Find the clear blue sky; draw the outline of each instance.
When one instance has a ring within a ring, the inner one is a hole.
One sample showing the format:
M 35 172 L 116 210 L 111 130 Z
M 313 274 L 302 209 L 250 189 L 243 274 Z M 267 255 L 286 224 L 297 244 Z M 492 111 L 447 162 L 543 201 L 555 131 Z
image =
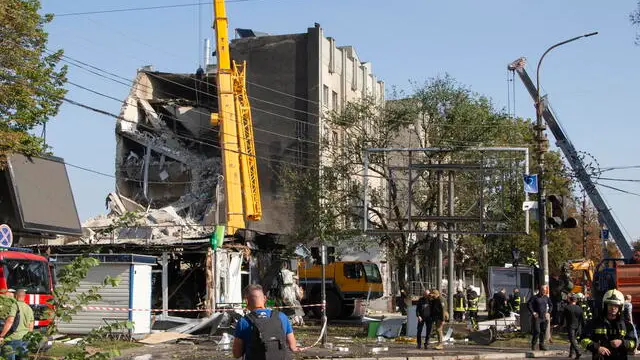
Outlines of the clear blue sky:
M 231 28 L 250 28 L 274 34 L 299 33 L 319 22 L 328 36 L 334 37 L 339 45 L 353 45 L 362 60 L 371 62 L 375 74 L 390 87 L 411 89 L 410 81 L 422 82 L 432 77 L 448 73 L 474 90 L 491 97 L 498 107 L 507 107 L 507 64 L 521 56 L 529 58 L 529 74 L 545 49 L 556 42 L 592 31 L 599 31 L 600 35 L 569 44 L 552 52 L 544 61 L 541 81 L 561 122 L 578 150 L 591 153 L 602 167 L 640 165 L 639 152 L 637 102 L 640 96 L 639 46 L 634 45 L 636 30 L 629 22 L 628 15 L 637 7 L 636 0 L 597 1 L 593 0 L 575 1 L 540 0 L 533 2 L 498 0 L 484 1 L 372 0 L 255 0 L 227 4 Z M 195 72 L 202 55 L 202 37 L 210 35 L 211 5 L 121 13 L 58 17 L 49 26 L 51 49 L 64 48 L 66 55 L 132 79 L 138 67 L 150 64 L 162 72 Z M 64 103 L 59 114 L 47 127 L 47 139 L 56 154 L 71 163 L 113 175 L 115 147 L 114 120 Z M 104 198 L 115 186 L 112 178 L 68 168 L 81 221 L 104 212 Z M 58 13 L 189 3 L 196 0 L 122 1 L 43 0 L 44 11 Z M 637 219 L 640 197 L 603 189 L 604 195 L 633 240 L 640 237 L 640 223 Z M 70 66 L 69 80 L 121 99 L 127 96 L 129 88 Z M 120 111 L 120 103 L 69 86 L 69 98 L 115 113 Z M 515 114 L 523 117 L 534 118 L 533 104 L 517 78 Z M 605 173 L 611 177 L 640 179 L 640 170 L 622 170 Z M 640 193 L 640 184 L 607 182 L 607 184 Z

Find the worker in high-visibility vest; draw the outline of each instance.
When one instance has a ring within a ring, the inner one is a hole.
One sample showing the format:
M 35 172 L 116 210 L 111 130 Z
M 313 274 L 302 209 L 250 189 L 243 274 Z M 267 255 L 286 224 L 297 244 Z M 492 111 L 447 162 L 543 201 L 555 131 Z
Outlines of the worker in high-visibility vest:
M 462 288 L 457 288 L 457 292 L 454 296 L 454 321 L 457 321 L 462 322 L 467 307 L 467 303 L 466 298 L 463 292 Z
M 606 292 L 603 297 L 602 302 L 603 310 L 600 315 L 589 324 L 583 333 L 581 345 L 593 354 L 593 359 L 619 359 L 624 360 L 633 355 L 637 345 L 637 339 L 635 336 L 633 326 L 630 322 L 626 321 L 622 315 L 622 310 L 625 300 L 623 294 L 615 288 Z
M 520 312 L 521 299 L 519 289 L 515 288 L 513 291 L 512 295 L 510 296 L 508 301 L 511 313 L 512 312 L 514 312 L 519 314 Z
M 478 330 L 478 324 L 477 320 L 478 316 L 478 310 L 479 296 L 470 284 L 467 290 L 467 313 L 470 324 L 473 330 Z

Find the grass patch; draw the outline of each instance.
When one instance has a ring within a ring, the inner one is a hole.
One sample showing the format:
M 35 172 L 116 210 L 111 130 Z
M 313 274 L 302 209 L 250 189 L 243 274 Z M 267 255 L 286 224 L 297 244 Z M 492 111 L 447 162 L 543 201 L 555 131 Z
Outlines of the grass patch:
M 67 345 L 58 343 L 54 343 L 51 349 L 41 355 L 53 357 L 63 357 L 69 354 L 74 350 L 75 346 L 71 345 Z
M 489 346 L 493 347 L 529 347 L 531 343 L 531 335 L 527 333 L 515 332 L 513 333 L 504 333 L 500 335 L 501 339 L 494 342 Z M 568 345 L 569 343 L 565 335 L 552 335 L 553 345 Z
M 100 352 L 114 352 L 116 353 L 123 350 L 139 347 L 143 345 L 138 343 L 129 341 L 113 340 L 102 340 L 91 343 L 93 344 L 87 346 L 87 350 L 91 353 Z M 60 343 L 54 343 L 51 349 L 41 354 L 44 358 L 63 358 L 68 355 L 77 350 L 77 345 L 68 345 Z

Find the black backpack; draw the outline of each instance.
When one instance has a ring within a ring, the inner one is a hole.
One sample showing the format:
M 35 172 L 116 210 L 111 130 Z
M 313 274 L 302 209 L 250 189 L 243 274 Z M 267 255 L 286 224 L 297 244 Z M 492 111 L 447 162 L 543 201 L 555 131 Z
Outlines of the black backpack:
M 284 331 L 278 311 L 272 310 L 271 315 L 266 317 L 266 313 L 251 312 L 246 316 L 251 324 L 252 336 L 247 353 L 244 360 L 289 360 L 288 348 Z

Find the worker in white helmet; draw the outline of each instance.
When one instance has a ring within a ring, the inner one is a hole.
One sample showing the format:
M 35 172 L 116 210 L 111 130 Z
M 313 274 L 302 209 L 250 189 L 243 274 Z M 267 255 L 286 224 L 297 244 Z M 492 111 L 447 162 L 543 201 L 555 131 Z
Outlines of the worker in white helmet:
M 583 334 L 581 342 L 582 346 L 592 353 L 594 359 L 627 359 L 629 355 L 633 355 L 635 349 L 637 345 L 637 338 L 635 337 L 632 324 L 626 321 L 622 315 L 622 309 L 625 301 L 624 296 L 620 291 L 613 289 L 606 292 L 603 297 L 602 302 L 603 310 L 599 316 L 591 322 Z

